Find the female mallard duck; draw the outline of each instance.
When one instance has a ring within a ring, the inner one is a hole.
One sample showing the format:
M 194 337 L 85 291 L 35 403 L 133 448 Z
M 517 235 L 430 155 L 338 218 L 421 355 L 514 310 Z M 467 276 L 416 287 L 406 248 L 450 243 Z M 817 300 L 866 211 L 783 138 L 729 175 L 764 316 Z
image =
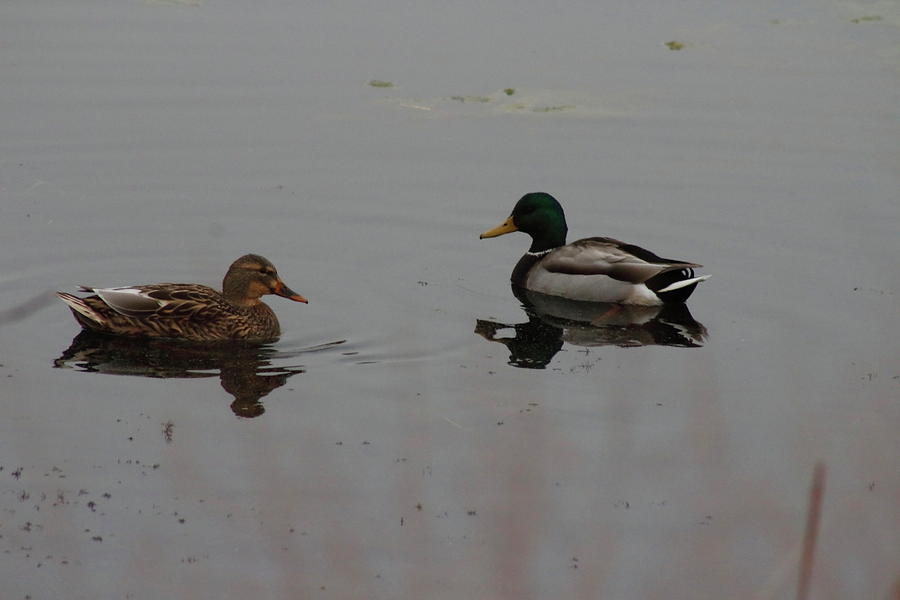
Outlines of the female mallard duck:
M 655 305 L 684 302 L 700 282 L 710 276 L 695 276 L 693 269 L 702 265 L 662 258 L 643 248 L 606 237 L 592 237 L 566 244 L 567 227 L 563 210 L 555 198 L 545 193 L 529 193 L 520 199 L 509 217 L 499 226 L 481 234 L 480 239 L 498 236 L 515 231 L 523 231 L 532 237 L 531 247 L 514 268 L 511 278 L 513 285 L 534 291 L 575 300 L 624 304 Z
M 78 322 L 85 328 L 103 333 L 130 336 L 179 339 L 196 342 L 236 340 L 271 341 L 281 334 L 276 314 L 259 298 L 266 294 L 274 294 L 299 302 L 307 303 L 305 298 L 289 289 L 280 279 L 272 263 L 262 256 L 248 253 L 234 262 L 224 276 L 222 293 L 204 285 L 168 283 L 112 288 L 94 288 L 82 286 L 81 290 L 97 294 L 83 298 L 60 292 L 56 294 L 69 306 Z

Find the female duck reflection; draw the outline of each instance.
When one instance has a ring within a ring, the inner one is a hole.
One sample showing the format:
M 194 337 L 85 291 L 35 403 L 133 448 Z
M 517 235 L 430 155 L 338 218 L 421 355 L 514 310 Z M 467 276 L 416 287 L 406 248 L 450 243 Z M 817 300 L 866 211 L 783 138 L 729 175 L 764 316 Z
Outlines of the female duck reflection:
M 265 412 L 261 399 L 272 391 L 284 385 L 291 376 L 305 372 L 302 368 L 270 366 L 277 351 L 270 346 L 243 342 L 228 342 L 201 345 L 161 339 L 147 339 L 136 345 L 132 339 L 100 334 L 85 330 L 78 334 L 69 346 L 53 364 L 60 368 L 74 368 L 90 372 L 163 378 L 203 378 L 219 376 L 222 387 L 236 399 L 230 406 L 236 416 L 248 418 L 257 417 Z
M 544 369 L 566 342 L 578 346 L 589 347 L 610 345 L 624 347 L 655 345 L 683 347 L 701 347 L 707 339 L 707 329 L 694 319 L 685 304 L 674 304 L 659 306 L 630 306 L 578 301 L 543 294 L 512 285 L 513 292 L 520 301 L 529 321 L 516 324 L 506 324 L 488 320 L 477 319 L 475 332 L 488 340 L 504 344 L 510 352 L 509 364 L 523 368 Z M 513 329 L 513 337 L 497 335 L 502 329 Z

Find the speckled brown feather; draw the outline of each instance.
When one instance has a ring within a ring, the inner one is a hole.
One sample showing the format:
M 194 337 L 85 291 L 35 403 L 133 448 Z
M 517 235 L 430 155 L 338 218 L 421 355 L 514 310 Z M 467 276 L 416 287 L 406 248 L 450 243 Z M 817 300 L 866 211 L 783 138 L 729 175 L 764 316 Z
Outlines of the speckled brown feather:
M 281 282 L 270 263 L 264 258 L 254 255 L 247 255 L 234 263 L 225 278 L 224 287 L 233 290 L 244 291 L 233 301 L 208 286 L 198 284 L 166 283 L 118 288 L 98 288 L 82 287 L 83 291 L 98 293 L 84 298 L 61 292 L 57 295 L 68 304 L 78 322 L 85 328 L 104 333 L 139 337 L 172 338 L 198 342 L 233 340 L 251 340 L 268 341 L 277 339 L 280 334 L 279 322 L 272 309 L 258 299 L 259 282 L 266 282 L 266 293 L 275 293 L 305 303 L 305 299 L 291 291 Z
M 84 326 L 97 331 L 121 335 L 185 339 L 191 341 L 211 341 L 235 339 L 276 339 L 280 334 L 280 328 L 277 318 L 271 309 L 263 302 L 246 307 L 229 304 L 220 293 L 206 286 L 191 284 L 156 284 L 134 287 L 167 303 L 151 313 L 140 316 L 129 316 L 112 309 L 97 295 L 79 299 L 103 319 L 103 323 L 94 321 L 72 309 L 77 320 Z

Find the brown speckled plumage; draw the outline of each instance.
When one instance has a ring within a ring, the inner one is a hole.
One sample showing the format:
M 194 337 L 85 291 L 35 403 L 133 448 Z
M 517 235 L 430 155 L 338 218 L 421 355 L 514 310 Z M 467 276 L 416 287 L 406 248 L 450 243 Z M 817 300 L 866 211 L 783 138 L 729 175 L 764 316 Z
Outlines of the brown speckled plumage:
M 120 288 L 98 288 L 82 287 L 82 291 L 93 292 L 97 294 L 83 298 L 61 292 L 56 294 L 69 305 L 77 321 L 85 328 L 104 333 L 128 336 L 180 339 L 197 342 L 236 340 L 270 341 L 279 338 L 280 328 L 276 314 L 259 299 L 264 294 L 276 294 L 301 303 L 307 300 L 284 285 L 270 261 L 258 255 L 248 254 L 235 261 L 224 276 L 223 293 L 201 284 L 164 283 Z

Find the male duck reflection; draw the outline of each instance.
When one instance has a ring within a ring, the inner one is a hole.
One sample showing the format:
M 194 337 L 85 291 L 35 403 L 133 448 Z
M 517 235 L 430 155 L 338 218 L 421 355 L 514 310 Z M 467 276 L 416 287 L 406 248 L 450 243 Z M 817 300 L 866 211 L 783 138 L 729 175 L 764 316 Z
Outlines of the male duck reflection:
M 653 306 L 623 305 L 578 301 L 547 295 L 513 286 L 513 293 L 521 302 L 529 321 L 516 323 L 504 323 L 486 319 L 477 319 L 475 332 L 487 340 L 505 345 L 510 353 L 509 364 L 521 368 L 546 368 L 565 344 L 586 348 L 609 346 L 627 347 L 660 346 L 689 348 L 703 346 L 707 338 L 707 329 L 694 319 L 685 303 L 675 303 Z
M 201 284 L 165 283 L 113 288 L 82 287 L 81 291 L 92 292 L 97 295 L 82 298 L 63 292 L 56 293 L 69 306 L 78 322 L 86 329 L 111 334 L 157 338 L 170 338 L 196 342 L 208 342 L 229 340 L 272 341 L 281 334 L 277 316 L 260 298 L 268 293 L 305 303 L 307 299 L 290 289 L 281 281 L 272 262 L 257 254 L 248 254 L 239 258 L 230 266 L 223 280 L 223 293 Z
M 515 231 L 523 231 L 532 237 L 531 247 L 514 268 L 511 278 L 513 285 L 550 295 L 576 300 L 652 306 L 684 302 L 700 282 L 708 279 L 709 275 L 695 276 L 693 269 L 702 265 L 662 258 L 643 248 L 606 237 L 592 237 L 566 244 L 567 226 L 563 210 L 557 200 L 547 193 L 528 193 L 519 200 L 510 216 L 499 226 L 480 235 L 481 239 L 499 236 Z

